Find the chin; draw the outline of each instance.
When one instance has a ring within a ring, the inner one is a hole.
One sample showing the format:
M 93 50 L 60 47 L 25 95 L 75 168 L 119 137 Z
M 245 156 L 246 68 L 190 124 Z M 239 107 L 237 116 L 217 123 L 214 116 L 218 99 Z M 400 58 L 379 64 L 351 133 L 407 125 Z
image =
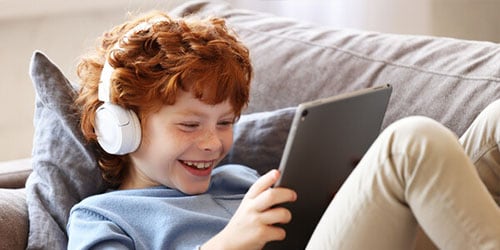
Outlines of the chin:
M 205 184 L 207 185 L 191 185 L 191 186 L 180 189 L 181 192 L 187 195 L 197 195 L 202 194 L 207 192 L 209 187 L 209 183 Z

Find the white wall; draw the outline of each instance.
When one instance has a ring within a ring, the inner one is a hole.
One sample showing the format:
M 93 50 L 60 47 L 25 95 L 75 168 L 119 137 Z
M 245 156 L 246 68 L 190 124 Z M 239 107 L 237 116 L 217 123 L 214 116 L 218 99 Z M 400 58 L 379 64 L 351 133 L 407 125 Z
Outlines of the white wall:
M 276 13 L 286 16 L 307 20 L 321 24 L 342 28 L 351 28 L 403 34 L 416 34 L 442 36 L 475 40 L 484 40 L 500 42 L 500 17 L 498 13 L 500 9 L 500 0 L 229 0 L 238 6 Z
M 136 0 L 136 4 L 130 4 L 135 1 L 118 3 L 119 8 L 106 6 L 97 8 L 93 6 L 68 6 L 64 8 L 57 5 L 57 1 L 50 0 L 46 1 L 55 4 L 54 8 L 41 12 L 31 11 L 15 14 L 0 12 L 0 35 L 1 39 L 0 54 L 0 113 L 0 161 L 21 158 L 30 157 L 33 137 L 33 116 L 35 95 L 28 73 L 30 57 L 35 49 L 40 50 L 46 53 L 65 72 L 69 79 L 76 80 L 75 68 L 78 56 L 87 49 L 94 46 L 95 39 L 105 30 L 125 20 L 128 8 L 132 10 L 153 8 L 158 5 L 158 1 L 144 1 Z M 179 1 L 170 1 L 161 5 L 167 7 Z M 12 0 L 5 0 L 0 3 L 0 10 L 3 4 Z M 25 1 L 20 1 L 24 3 L 22 9 L 27 7 Z M 33 2 L 43 2 L 47 0 L 38 0 Z M 107 1 L 96 1 L 104 3 Z M 14 8 L 13 12 L 18 10 Z M 58 11 L 49 11 L 59 9 Z
M 0 113 L 0 161 L 26 157 L 30 157 L 33 131 L 32 120 L 34 104 L 34 92 L 28 74 L 28 63 L 33 50 L 38 49 L 47 53 L 72 80 L 76 79 L 74 72 L 77 57 L 87 48 L 93 44 L 95 38 L 107 28 L 124 20 L 128 10 L 144 10 L 158 6 L 165 9 L 185 0 L 168 1 L 148 0 L 88 0 L 84 1 L 44 0 L 19 1 L 14 0 L 0 0 Z M 500 8 L 500 0 L 311 0 L 228 0 L 238 7 L 260 10 L 340 28 L 346 27 L 394 33 L 436 35 L 481 40 L 500 41 L 500 15 L 496 14 Z

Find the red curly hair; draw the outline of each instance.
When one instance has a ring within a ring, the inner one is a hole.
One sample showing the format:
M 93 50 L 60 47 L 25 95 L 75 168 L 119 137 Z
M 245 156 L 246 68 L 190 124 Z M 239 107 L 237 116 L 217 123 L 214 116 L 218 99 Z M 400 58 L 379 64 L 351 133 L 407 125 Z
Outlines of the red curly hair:
M 175 19 L 162 12 L 154 11 L 115 27 L 100 38 L 97 50 L 82 57 L 77 69 L 81 85 L 76 104 L 81 112 L 81 128 L 86 140 L 95 143 L 97 139 L 95 131 L 95 112 L 102 102 L 98 100 L 98 84 L 103 66 L 106 61 L 114 68 L 111 78 L 111 102 L 136 112 L 141 123 L 151 114 L 159 110 L 162 106 L 175 104 L 178 90 L 189 91 L 197 98 L 207 104 L 216 104 L 229 100 L 237 117 L 249 101 L 249 93 L 252 71 L 248 49 L 227 29 L 224 19 L 214 18 L 207 19 L 183 18 Z M 122 181 L 130 161 L 128 155 L 120 156 L 108 154 L 99 148 L 98 153 L 98 160 L 104 179 L 114 186 L 118 186 Z

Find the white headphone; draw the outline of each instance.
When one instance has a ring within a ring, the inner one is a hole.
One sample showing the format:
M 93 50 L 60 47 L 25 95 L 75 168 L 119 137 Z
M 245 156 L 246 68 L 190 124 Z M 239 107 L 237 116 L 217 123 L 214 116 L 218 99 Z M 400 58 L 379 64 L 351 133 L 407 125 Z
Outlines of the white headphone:
M 116 104 L 111 103 L 110 98 L 111 78 L 114 68 L 106 60 L 102 71 L 98 88 L 98 100 L 105 102 L 96 110 L 95 121 L 95 131 L 97 136 L 97 140 L 99 144 L 107 153 L 115 155 L 122 155 L 133 152 L 138 148 L 141 141 L 141 128 L 139 120 L 134 111 L 122 107 Z

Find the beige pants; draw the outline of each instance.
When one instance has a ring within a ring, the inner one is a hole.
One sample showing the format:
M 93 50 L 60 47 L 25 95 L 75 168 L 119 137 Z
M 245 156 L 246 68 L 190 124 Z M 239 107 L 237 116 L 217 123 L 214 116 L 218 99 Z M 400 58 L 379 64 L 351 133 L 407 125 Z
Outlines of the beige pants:
M 326 211 L 314 232 L 307 248 L 312 250 L 327 249 L 410 249 L 414 246 L 417 228 L 419 224 L 434 243 L 441 249 L 500 249 L 500 209 L 492 197 L 500 202 L 500 152 L 498 147 L 500 142 L 500 101 L 496 101 L 487 107 L 478 117 L 459 141 L 455 135 L 443 126 L 429 118 L 419 117 L 406 118 L 391 125 L 381 134 L 337 194 Z

